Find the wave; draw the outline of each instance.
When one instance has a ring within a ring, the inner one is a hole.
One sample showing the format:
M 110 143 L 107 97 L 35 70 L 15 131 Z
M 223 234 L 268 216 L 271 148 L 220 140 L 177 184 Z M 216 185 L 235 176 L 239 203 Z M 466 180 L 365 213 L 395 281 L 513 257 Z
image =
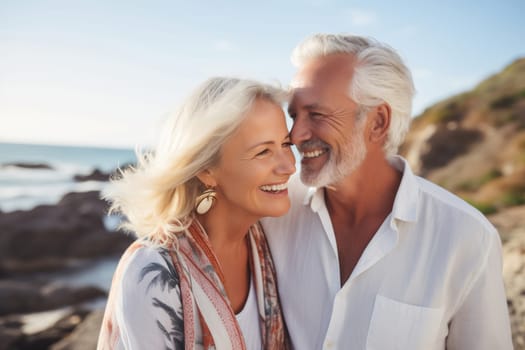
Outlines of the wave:
M 94 190 L 102 191 L 108 183 L 94 181 L 78 182 L 74 181 L 74 175 L 87 175 L 98 169 L 106 173 L 112 172 L 116 167 L 135 162 L 135 153 L 131 150 L 83 147 L 17 144 L 0 143 L 0 210 L 4 211 L 23 210 L 28 210 L 40 204 L 56 204 L 62 196 L 70 192 L 82 192 Z M 47 165 L 51 169 L 41 168 L 28 168 L 11 164 L 40 164 Z
M 21 183 L 10 186 L 3 186 L 0 190 L 0 210 L 7 212 L 17 210 L 29 210 L 38 205 L 47 204 L 55 204 L 67 193 L 72 192 L 103 191 L 108 184 L 104 182 L 91 181 L 81 182 L 65 181 L 67 182 L 58 182 L 38 183 L 30 182 L 25 184 Z

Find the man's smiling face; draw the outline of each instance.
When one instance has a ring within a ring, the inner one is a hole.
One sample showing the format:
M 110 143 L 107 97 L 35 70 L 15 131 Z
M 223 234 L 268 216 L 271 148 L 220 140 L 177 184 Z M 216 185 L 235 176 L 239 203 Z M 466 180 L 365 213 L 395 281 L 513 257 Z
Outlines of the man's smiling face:
M 289 108 L 289 113 L 294 122 L 291 132 L 291 140 L 296 145 L 302 156 L 301 165 L 301 179 L 307 185 L 319 187 L 335 184 L 359 167 L 366 155 L 366 147 L 363 135 L 366 117 L 361 115 L 360 106 L 349 97 L 349 91 L 353 73 L 354 61 L 351 56 L 344 54 L 334 54 L 325 57 L 314 59 L 306 63 L 298 72 L 292 83 L 293 93 Z

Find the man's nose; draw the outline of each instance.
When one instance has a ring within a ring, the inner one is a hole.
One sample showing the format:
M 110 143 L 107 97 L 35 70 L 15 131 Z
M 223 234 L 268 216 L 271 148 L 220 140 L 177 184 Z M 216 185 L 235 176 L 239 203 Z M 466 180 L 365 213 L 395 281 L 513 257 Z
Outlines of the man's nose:
M 306 118 L 297 116 L 294 120 L 292 128 L 290 132 L 290 136 L 292 143 L 298 146 L 303 142 L 308 140 L 312 137 L 310 124 Z

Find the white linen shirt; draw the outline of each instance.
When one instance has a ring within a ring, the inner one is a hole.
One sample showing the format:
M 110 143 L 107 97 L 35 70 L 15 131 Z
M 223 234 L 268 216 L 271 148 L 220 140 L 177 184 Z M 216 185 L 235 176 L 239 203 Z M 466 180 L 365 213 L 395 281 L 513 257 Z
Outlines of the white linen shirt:
M 512 349 L 511 334 L 501 271 L 501 244 L 498 233 L 483 215 L 459 198 L 439 187 L 413 174 L 407 162 L 402 157 L 393 157 L 390 163 L 404 174 L 391 211 L 364 251 L 348 280 L 341 286 L 336 240 L 322 189 L 307 189 L 295 176 L 288 188 L 293 206 L 284 217 L 263 219 L 263 223 L 276 267 L 280 297 L 286 322 L 295 349 L 404 349 L 454 349 L 499 350 Z

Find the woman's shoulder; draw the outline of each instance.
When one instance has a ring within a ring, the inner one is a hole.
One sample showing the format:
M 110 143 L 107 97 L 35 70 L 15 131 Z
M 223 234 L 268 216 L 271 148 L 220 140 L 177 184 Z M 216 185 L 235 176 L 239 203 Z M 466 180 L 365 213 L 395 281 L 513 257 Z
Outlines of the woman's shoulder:
M 121 262 L 127 263 L 127 265 L 131 264 L 136 265 L 146 264 L 152 262 L 158 262 L 165 261 L 170 255 L 170 250 L 163 246 L 157 245 L 152 243 L 146 239 L 139 239 L 131 244 L 122 255 Z
M 123 348 L 139 348 L 144 349 L 155 348 L 182 348 L 178 345 L 173 346 L 173 342 L 182 343 L 184 328 L 182 302 L 180 295 L 180 287 L 178 274 L 171 260 L 170 253 L 168 249 L 150 244 L 142 240 L 138 240 L 130 246 L 124 254 L 114 276 L 106 312 L 111 321 L 110 326 L 104 328 L 104 332 L 108 332 L 111 336 L 118 333 L 119 341 L 124 344 Z
M 139 285 L 145 283 L 148 285 L 156 283 L 160 276 L 165 279 L 170 279 L 169 285 L 178 284 L 178 275 L 172 260 L 172 254 L 168 248 L 152 244 L 146 240 L 142 239 L 135 242 L 127 249 L 120 261 L 117 270 L 117 274 L 116 278 L 121 280 L 121 282 L 124 286 L 135 285 Z

